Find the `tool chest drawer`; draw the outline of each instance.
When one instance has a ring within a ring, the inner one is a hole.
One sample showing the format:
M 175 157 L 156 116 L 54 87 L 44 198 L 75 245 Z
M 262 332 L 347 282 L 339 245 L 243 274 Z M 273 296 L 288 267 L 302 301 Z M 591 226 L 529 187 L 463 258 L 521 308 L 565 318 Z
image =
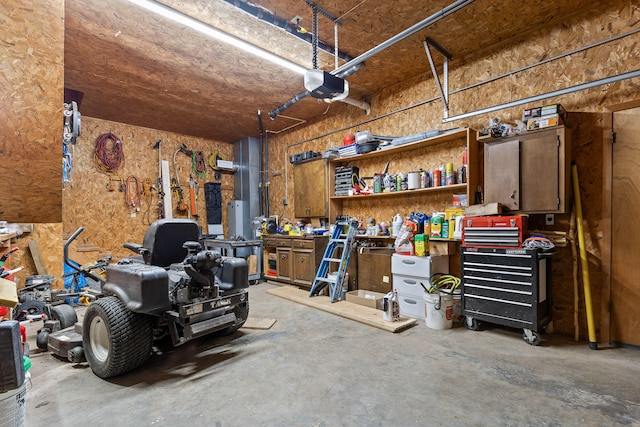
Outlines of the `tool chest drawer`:
M 537 331 L 550 321 L 549 283 L 551 270 L 549 256 L 544 256 L 536 249 L 461 248 L 462 305 L 464 315 L 476 319 L 507 326 Z

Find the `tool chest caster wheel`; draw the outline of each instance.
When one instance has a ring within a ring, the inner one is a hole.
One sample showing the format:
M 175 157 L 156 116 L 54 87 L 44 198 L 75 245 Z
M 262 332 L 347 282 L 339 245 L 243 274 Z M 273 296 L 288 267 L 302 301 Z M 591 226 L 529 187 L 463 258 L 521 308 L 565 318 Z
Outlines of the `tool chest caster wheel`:
M 539 332 L 535 331 L 532 331 L 528 329 L 524 329 L 523 332 L 523 339 L 529 344 L 535 346 L 539 345 L 541 341 L 541 337 Z
M 467 316 L 465 320 L 465 324 L 468 330 L 476 331 L 480 330 L 480 326 L 479 322 L 475 318 Z

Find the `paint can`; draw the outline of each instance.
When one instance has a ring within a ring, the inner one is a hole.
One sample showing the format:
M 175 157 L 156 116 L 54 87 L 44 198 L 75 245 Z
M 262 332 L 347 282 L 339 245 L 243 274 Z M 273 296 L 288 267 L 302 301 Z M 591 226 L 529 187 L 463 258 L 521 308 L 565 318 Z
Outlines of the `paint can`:
M 412 190 L 420 188 L 421 186 L 420 172 L 418 171 L 410 171 L 412 172 L 408 172 L 407 181 L 407 186 L 408 190 Z

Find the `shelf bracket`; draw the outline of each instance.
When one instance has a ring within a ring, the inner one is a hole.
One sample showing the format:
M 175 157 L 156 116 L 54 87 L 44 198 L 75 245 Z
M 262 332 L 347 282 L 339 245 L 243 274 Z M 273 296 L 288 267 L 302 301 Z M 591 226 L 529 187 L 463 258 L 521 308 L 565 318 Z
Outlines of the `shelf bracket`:
M 443 112 L 444 119 L 448 118 L 449 107 L 448 100 L 449 95 L 448 84 L 448 61 L 452 59 L 452 55 L 430 37 L 426 37 L 423 43 L 428 58 L 432 73 L 444 105 L 444 114 Z M 443 78 L 441 83 L 434 61 L 431 50 L 431 46 L 444 56 L 443 67 Z

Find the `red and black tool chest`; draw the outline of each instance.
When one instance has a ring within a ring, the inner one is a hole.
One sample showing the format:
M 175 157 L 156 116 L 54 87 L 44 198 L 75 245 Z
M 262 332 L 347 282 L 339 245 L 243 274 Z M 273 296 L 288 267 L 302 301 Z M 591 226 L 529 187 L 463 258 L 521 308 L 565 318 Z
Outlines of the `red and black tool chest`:
M 520 248 L 527 234 L 528 220 L 528 216 L 479 216 L 477 217 L 465 217 L 463 220 L 463 229 L 462 246 L 469 247 L 515 248 Z

